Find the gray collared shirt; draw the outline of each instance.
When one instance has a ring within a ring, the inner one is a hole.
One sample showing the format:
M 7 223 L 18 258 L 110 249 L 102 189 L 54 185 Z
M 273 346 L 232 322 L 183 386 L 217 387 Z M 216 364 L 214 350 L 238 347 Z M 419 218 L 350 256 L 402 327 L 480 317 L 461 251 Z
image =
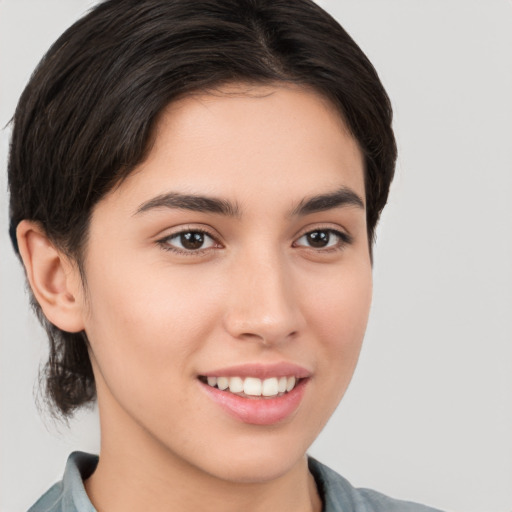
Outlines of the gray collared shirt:
M 357 489 L 351 486 L 349 482 L 332 470 L 310 457 L 309 462 L 309 468 L 315 479 L 321 497 L 324 503 L 323 512 L 440 512 L 439 510 L 408 502 L 393 499 L 374 491 L 366 489 Z M 94 471 L 98 462 L 97 456 L 81 452 L 73 452 L 68 459 L 62 480 L 54 485 L 30 508 L 28 512 L 97 512 L 88 498 L 83 483 Z

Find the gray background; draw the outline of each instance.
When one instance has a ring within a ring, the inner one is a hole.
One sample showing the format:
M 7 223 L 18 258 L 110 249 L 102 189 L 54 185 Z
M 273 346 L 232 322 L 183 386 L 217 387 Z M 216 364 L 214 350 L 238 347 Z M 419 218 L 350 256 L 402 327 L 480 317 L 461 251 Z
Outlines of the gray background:
M 512 324 L 512 218 L 511 214 L 512 168 L 512 26 L 512 2 L 502 0 L 332 0 L 318 2 L 337 18 L 373 61 L 394 103 L 400 159 L 390 201 L 379 229 L 375 260 L 375 291 L 372 315 L 359 366 L 348 394 L 310 452 L 348 478 L 354 484 L 452 511 L 481 512 L 512 511 Z M 11 250 L 7 234 L 6 156 L 10 129 L 3 129 L 0 134 L 1 355 L 0 360 L 1 416 L 0 511 L 15 512 L 26 509 L 52 482 L 60 478 L 68 453 L 75 449 L 97 451 L 99 435 L 95 413 L 80 414 L 69 430 L 38 414 L 33 398 L 37 369 L 46 352 L 46 339 L 28 308 L 21 269 Z M 18 97 L 39 59 L 55 38 L 94 2 L 87 0 L 0 0 L 0 126 L 4 126 L 12 115 Z

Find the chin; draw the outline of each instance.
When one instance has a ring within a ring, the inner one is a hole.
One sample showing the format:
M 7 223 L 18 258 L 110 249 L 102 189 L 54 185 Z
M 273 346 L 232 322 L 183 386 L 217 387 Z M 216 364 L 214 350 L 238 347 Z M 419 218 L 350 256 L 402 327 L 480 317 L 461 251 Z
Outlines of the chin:
M 288 473 L 304 459 L 304 453 L 297 458 L 287 459 L 279 459 L 274 456 L 252 457 L 248 457 L 231 461 L 224 461 L 217 469 L 215 476 L 223 480 L 244 484 L 260 484 L 276 480 Z
M 262 483 L 278 479 L 292 470 L 296 467 L 306 463 L 305 453 L 309 444 L 281 436 L 273 442 L 265 442 L 259 435 L 252 439 L 242 447 L 238 444 L 224 447 L 221 454 L 218 450 L 210 451 L 208 459 L 198 463 L 210 475 L 222 480 L 244 484 Z

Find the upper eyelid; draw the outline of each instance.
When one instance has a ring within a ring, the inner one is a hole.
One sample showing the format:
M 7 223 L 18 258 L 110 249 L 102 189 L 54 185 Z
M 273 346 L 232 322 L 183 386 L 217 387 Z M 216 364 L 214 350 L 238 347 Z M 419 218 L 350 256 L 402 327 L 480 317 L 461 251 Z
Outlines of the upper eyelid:
M 171 240 L 185 233 L 196 232 L 202 233 L 210 237 L 215 244 L 215 247 L 211 247 L 186 250 L 186 249 L 175 248 L 175 252 L 181 252 L 191 254 L 199 254 L 214 249 L 219 249 L 219 245 L 224 246 L 215 235 L 211 234 L 210 231 L 204 228 L 194 227 L 188 227 L 190 228 L 181 229 L 158 239 L 157 243 L 162 245 L 167 243 Z M 341 239 L 339 245 L 343 246 L 352 243 L 353 237 L 348 233 L 338 228 L 338 229 L 331 227 L 310 227 L 300 232 L 301 234 L 295 236 L 292 243 L 292 247 L 303 247 L 295 245 L 297 241 L 309 234 L 318 231 L 328 231 L 333 233 Z M 316 251 L 321 251 L 323 248 L 312 248 Z
M 220 242 L 222 238 L 218 232 L 211 227 L 192 225 L 183 225 L 175 227 L 175 231 L 172 227 L 162 231 L 167 233 L 163 235 L 161 234 L 156 236 L 159 240 L 163 240 L 177 236 L 183 233 L 196 232 L 204 233 L 214 239 L 215 241 Z M 315 231 L 331 231 L 339 234 L 347 238 L 352 239 L 352 235 L 346 229 L 341 226 L 337 225 L 336 226 L 324 224 L 318 225 L 310 225 L 297 231 L 293 238 L 294 241 L 306 235 Z
M 159 240 L 163 240 L 175 237 L 181 234 L 191 232 L 200 232 L 205 234 L 209 236 L 216 241 L 219 242 L 221 237 L 216 231 L 211 228 L 200 226 L 187 225 L 185 226 L 179 226 L 175 228 L 169 228 L 160 232 L 155 238 Z
M 320 224 L 318 225 L 310 225 L 298 231 L 294 238 L 295 241 L 300 238 L 309 233 L 317 231 L 330 231 L 336 233 L 338 233 L 343 236 L 351 240 L 353 238 L 349 231 L 343 227 L 338 225 L 335 226 L 326 224 Z
M 219 245 L 223 246 L 223 244 L 213 235 L 207 230 L 203 228 L 196 228 L 190 229 L 181 229 L 179 230 L 160 237 L 156 239 L 156 244 L 166 251 L 169 251 L 179 255 L 192 257 L 194 256 L 198 256 L 214 249 L 219 249 Z M 212 247 L 193 249 L 187 249 L 174 246 L 170 241 L 178 237 L 182 234 L 191 232 L 199 232 L 209 236 L 215 245 Z
M 339 229 L 333 228 L 321 227 L 319 228 L 309 229 L 305 231 L 300 235 L 295 238 L 299 239 L 311 233 L 322 231 L 330 232 L 336 234 L 349 237 L 349 235 L 345 232 Z
M 328 231 L 335 234 L 340 240 L 337 245 L 341 248 L 353 242 L 353 237 L 349 234 L 338 229 L 330 228 L 316 228 L 305 232 L 301 235 L 295 239 L 294 244 L 299 240 L 304 237 L 310 233 L 317 231 Z M 326 251 L 331 249 L 334 247 L 316 248 L 312 248 L 305 246 L 299 246 L 307 249 L 311 249 L 315 251 Z
M 175 231 L 162 235 L 158 235 L 155 238 L 155 243 L 161 248 L 166 251 L 168 251 L 185 256 L 198 256 L 214 249 L 216 250 L 224 246 L 223 242 L 219 241 L 219 237 L 212 233 L 211 230 L 201 226 L 182 226 L 177 227 Z M 190 232 L 199 232 L 209 236 L 215 245 L 212 247 L 193 249 L 185 249 L 174 246 L 170 241 L 185 233 L 189 233 Z M 166 230 L 162 231 L 165 233 Z

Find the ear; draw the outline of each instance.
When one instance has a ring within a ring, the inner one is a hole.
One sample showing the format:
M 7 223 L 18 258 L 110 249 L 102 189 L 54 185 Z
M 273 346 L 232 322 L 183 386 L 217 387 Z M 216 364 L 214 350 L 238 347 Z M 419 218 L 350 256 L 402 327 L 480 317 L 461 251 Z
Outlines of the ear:
M 80 275 L 76 265 L 59 250 L 55 247 L 39 224 L 31 221 L 22 220 L 17 227 L 17 239 L 21 256 L 24 264 L 28 281 L 35 297 L 41 307 L 46 318 L 53 324 L 65 332 L 78 332 L 84 329 L 83 315 L 84 309 L 83 293 Z

